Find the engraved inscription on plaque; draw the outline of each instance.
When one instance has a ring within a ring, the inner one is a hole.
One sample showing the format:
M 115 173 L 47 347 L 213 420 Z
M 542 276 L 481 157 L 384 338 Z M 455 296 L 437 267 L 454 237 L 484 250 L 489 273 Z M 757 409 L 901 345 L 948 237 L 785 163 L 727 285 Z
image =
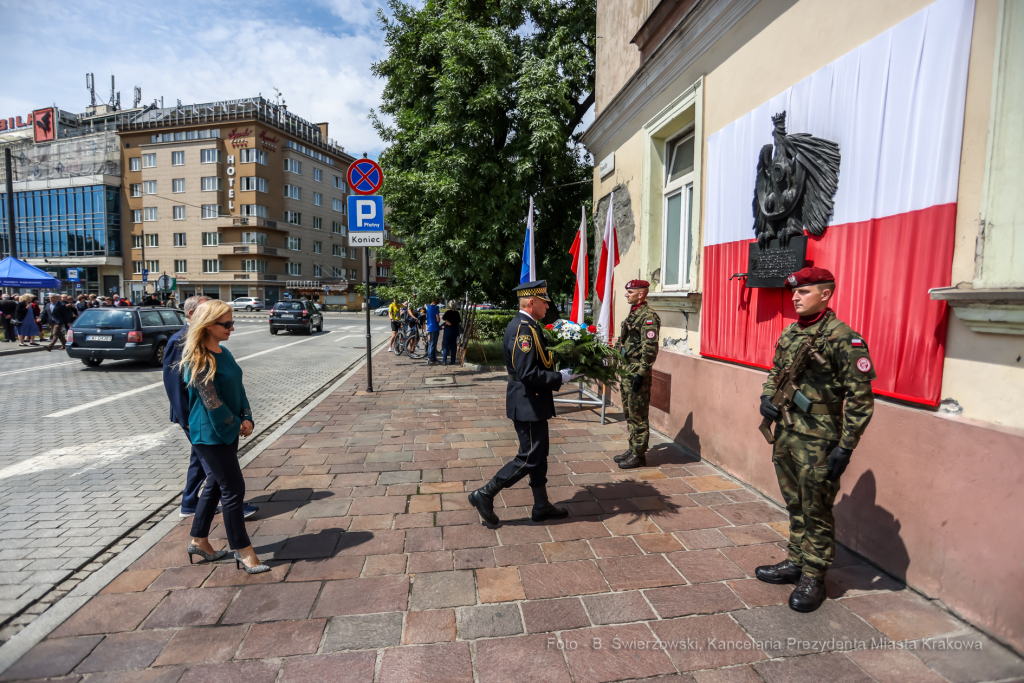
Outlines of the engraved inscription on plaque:
M 804 267 L 806 257 L 807 239 L 806 235 L 790 238 L 787 247 L 780 247 L 778 238 L 771 240 L 767 249 L 760 249 L 756 240 L 748 245 L 748 271 L 745 286 L 755 288 L 772 288 L 784 286 L 786 277 Z

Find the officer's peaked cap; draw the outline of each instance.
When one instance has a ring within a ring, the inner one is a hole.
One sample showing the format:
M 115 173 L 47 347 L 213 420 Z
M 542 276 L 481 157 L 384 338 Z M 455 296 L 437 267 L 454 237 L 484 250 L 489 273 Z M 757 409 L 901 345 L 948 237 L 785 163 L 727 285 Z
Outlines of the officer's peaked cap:
M 547 285 L 546 280 L 539 280 L 521 284 L 513 290 L 518 297 L 535 297 L 547 302 L 551 302 L 547 290 Z

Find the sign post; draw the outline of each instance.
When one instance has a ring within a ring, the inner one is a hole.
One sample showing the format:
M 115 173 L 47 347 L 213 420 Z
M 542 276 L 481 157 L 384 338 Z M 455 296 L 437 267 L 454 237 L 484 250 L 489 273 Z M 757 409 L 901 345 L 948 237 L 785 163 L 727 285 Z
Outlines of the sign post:
M 365 294 L 366 316 L 367 392 L 373 392 L 372 375 L 372 352 L 370 308 L 370 260 L 369 249 L 373 246 L 383 246 L 383 198 L 372 194 L 379 190 L 383 182 L 383 173 L 379 165 L 372 160 L 366 158 L 352 162 L 347 173 L 347 180 L 352 192 L 362 196 L 349 195 L 348 200 L 349 232 L 349 245 L 354 246 L 363 246 L 365 253 Z

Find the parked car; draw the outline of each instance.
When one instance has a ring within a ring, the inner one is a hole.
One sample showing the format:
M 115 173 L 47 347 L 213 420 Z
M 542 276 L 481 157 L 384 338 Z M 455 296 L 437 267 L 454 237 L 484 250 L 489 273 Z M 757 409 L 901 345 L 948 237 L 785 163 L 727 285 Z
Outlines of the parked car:
M 389 306 L 383 306 L 373 310 L 373 313 L 378 316 L 384 316 L 388 314 Z
M 66 350 L 69 357 L 79 359 L 88 367 L 97 367 L 106 359 L 121 360 L 125 359 L 144 360 L 155 366 L 163 365 L 164 352 L 168 339 L 186 324 L 185 314 L 175 309 L 161 307 L 147 308 L 107 308 L 87 309 L 77 318 L 68 331 Z
M 263 300 L 252 297 L 240 297 L 229 303 L 233 310 L 258 311 L 263 310 L 264 306 Z
M 314 329 L 319 332 L 323 330 L 323 319 L 322 308 L 316 303 L 306 300 L 290 300 L 277 302 L 274 306 L 269 319 L 270 333 L 275 336 L 279 330 L 302 331 L 310 335 Z
M 483 303 L 473 306 L 477 310 L 495 310 L 497 307 L 492 304 L 488 303 Z

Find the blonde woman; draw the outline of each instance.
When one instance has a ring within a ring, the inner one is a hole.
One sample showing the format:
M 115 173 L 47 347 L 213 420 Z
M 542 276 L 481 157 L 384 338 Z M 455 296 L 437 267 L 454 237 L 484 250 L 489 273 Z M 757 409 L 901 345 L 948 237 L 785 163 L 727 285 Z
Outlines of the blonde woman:
M 242 382 L 242 371 L 227 348 L 220 347 L 220 343 L 227 341 L 233 328 L 233 314 L 231 306 L 221 300 L 210 300 L 200 305 L 192 316 L 183 348 L 179 369 L 189 391 L 189 431 L 192 443 L 207 474 L 206 484 L 198 502 L 191 530 L 192 539 L 187 549 L 191 563 L 195 554 L 208 561 L 218 560 L 227 555 L 228 550 L 215 551 L 207 538 L 219 501 L 222 505 L 224 525 L 230 547 L 235 550 L 236 567 L 244 567 L 248 574 L 268 572 L 270 567 L 260 562 L 252 546 L 245 528 L 243 513 L 245 483 L 238 461 L 238 440 L 249 436 L 254 428 L 251 411 Z
M 20 297 L 15 316 L 15 323 L 20 341 L 20 346 L 40 346 L 34 340 L 35 336 L 40 335 L 40 312 L 38 307 L 35 303 L 36 297 L 32 294 L 25 294 Z

